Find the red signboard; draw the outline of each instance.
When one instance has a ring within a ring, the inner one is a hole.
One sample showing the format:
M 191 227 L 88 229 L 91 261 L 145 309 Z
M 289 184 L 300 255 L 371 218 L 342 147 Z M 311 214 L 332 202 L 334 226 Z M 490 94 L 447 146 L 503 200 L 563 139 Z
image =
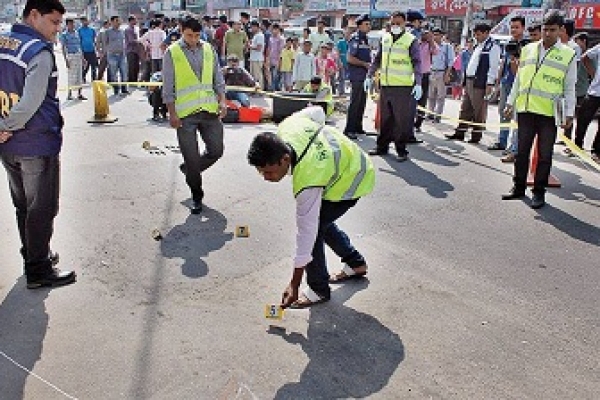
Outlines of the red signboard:
M 600 6 L 597 2 L 596 4 L 571 6 L 569 10 L 569 17 L 574 20 L 577 29 L 600 29 Z
M 428 16 L 465 16 L 469 2 L 469 0 L 431 0 L 425 2 L 425 11 Z

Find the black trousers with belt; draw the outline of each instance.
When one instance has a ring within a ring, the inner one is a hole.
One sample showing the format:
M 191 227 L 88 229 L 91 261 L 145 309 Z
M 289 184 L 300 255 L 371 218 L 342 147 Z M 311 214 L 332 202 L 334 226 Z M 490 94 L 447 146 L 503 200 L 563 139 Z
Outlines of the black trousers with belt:
M 346 126 L 344 130 L 344 134 L 352 133 L 361 134 L 365 132 L 363 126 L 363 120 L 367 98 L 367 94 L 364 89 L 364 83 L 360 81 L 351 81 L 351 89 L 350 102 L 347 114 L 347 119 Z
M 381 120 L 380 133 L 377 140 L 377 149 L 387 151 L 390 143 L 394 142 L 398 155 L 407 155 L 406 145 L 412 134 L 414 119 L 413 109 L 415 101 L 411 93 L 413 88 L 412 86 L 382 86 L 380 93 L 380 116 Z

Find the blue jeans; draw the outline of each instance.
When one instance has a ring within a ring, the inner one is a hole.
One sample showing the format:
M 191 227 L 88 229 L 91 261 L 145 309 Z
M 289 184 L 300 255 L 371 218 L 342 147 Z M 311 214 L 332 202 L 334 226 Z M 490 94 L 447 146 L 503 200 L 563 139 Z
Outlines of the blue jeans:
M 109 54 L 107 59 L 108 63 L 108 80 L 114 82 L 118 82 L 117 73 L 119 74 L 120 78 L 120 82 L 127 82 L 127 67 L 126 58 L 124 54 Z M 115 94 L 119 93 L 119 85 L 113 85 L 113 89 Z M 120 88 L 123 93 L 127 93 L 127 88 L 125 85 L 121 85 Z
M 501 123 L 508 123 L 512 121 L 512 117 L 508 117 L 508 118 L 504 116 L 504 109 L 506 105 L 507 99 L 509 95 L 512 88 L 512 84 L 508 84 L 502 83 L 500 86 L 500 91 L 498 107 L 499 114 Z M 502 148 L 506 149 L 508 145 L 508 139 L 510 132 L 510 128 L 501 128 L 499 132 L 498 141 Z M 515 153 L 516 153 L 516 149 L 508 149 Z
M 280 91 L 281 89 L 281 75 L 278 67 L 274 66 L 270 66 L 271 80 L 271 86 L 270 90 L 273 91 Z
M 228 100 L 237 101 L 244 107 L 249 107 L 250 105 L 250 101 L 249 97 L 246 93 L 242 92 L 231 91 L 227 91 L 226 94 L 226 99 Z
M 335 222 L 357 203 L 358 200 L 349 200 L 337 202 L 322 200 L 319 221 L 318 233 L 315 242 L 312 253 L 313 260 L 305 267 L 308 286 L 321 297 L 329 299 L 331 292 L 329 285 L 329 275 L 326 262 L 325 247 L 326 243 L 339 258 L 351 268 L 355 268 L 366 265 L 363 257 L 352 245 L 349 238 L 343 231 L 339 229 Z

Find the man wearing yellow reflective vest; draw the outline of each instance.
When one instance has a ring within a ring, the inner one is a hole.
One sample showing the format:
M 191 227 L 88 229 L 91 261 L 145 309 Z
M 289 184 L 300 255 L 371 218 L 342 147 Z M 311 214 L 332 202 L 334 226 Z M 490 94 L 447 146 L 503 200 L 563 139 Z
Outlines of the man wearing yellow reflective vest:
M 574 50 L 558 41 L 559 33 L 564 24 L 564 18 L 557 11 L 549 11 L 544 18 L 542 40 L 528 45 L 522 49 L 519 67 L 505 110 L 505 115 L 512 115 L 516 108 L 519 134 L 513 181 L 514 185 L 510 193 L 502 196 L 503 201 L 524 198 L 531 150 L 536 135 L 539 156 L 534 179 L 533 196 L 530 207 L 537 209 L 545 206 L 545 193 L 551 168 L 553 148 L 557 134 L 557 125 L 564 129 L 572 125 L 576 101 L 575 92 L 575 85 L 577 78 L 577 68 Z
M 248 160 L 267 181 L 278 182 L 288 174 L 292 174 L 293 192 L 296 200 L 297 246 L 292 279 L 284 292 L 281 307 L 302 308 L 330 300 L 331 291 L 328 283 L 340 283 L 349 279 L 361 278 L 368 272 L 364 257 L 353 247 L 348 236 L 336 225 L 336 221 L 358 202 L 360 198 L 370 193 L 374 187 L 375 173 L 370 159 L 357 144 L 333 127 L 325 126 L 325 113 L 321 107 L 311 106 L 288 117 L 278 126 L 278 133 L 262 133 L 255 137 L 248 152 Z M 345 265 L 339 273 L 329 276 L 326 264 L 325 243 L 329 246 Z M 299 287 L 306 269 L 308 287 L 300 296 Z
M 310 83 L 305 86 L 304 92 L 311 93 L 316 95 L 315 100 L 321 100 L 327 103 L 327 117 L 333 113 L 334 109 L 332 90 L 330 86 L 322 82 L 322 78 L 319 76 L 315 76 L 311 79 Z
M 373 82 L 372 78 L 377 70 L 380 69 L 380 99 L 381 131 L 377 139 L 376 148 L 370 151 L 370 155 L 384 155 L 388 154 L 390 142 L 394 142 L 397 153 L 397 161 L 405 161 L 409 158 L 406 146 L 413 135 L 413 125 L 416 102 L 422 97 L 420 59 L 420 52 L 417 38 L 405 30 L 406 16 L 404 12 L 396 12 L 392 13 L 390 33 L 383 34 L 380 48 L 370 68 L 363 88 L 368 92 L 371 88 Z
M 225 84 L 215 51 L 209 43 L 200 40 L 202 25 L 197 19 L 189 18 L 182 23 L 182 38 L 168 47 L 163 59 L 163 99 L 169 111 L 170 125 L 176 129 L 179 145 L 184 161 L 179 168 L 186 176 L 186 181 L 191 190 L 192 198 L 192 214 L 201 213 L 204 194 L 202 186 L 202 173 L 217 161 L 223 155 L 223 126 L 220 118 L 226 114 L 225 91 Z M 197 130 L 205 145 L 204 154 L 200 154 L 198 145 Z

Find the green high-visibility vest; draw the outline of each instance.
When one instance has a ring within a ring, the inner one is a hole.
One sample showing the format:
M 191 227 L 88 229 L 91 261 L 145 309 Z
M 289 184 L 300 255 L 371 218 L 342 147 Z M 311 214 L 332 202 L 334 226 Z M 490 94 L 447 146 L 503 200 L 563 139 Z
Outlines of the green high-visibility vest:
M 212 46 L 204 42 L 202 46 L 203 56 L 202 75 L 200 80 L 190 65 L 181 47 L 181 42 L 177 41 L 168 47 L 173 60 L 175 80 L 175 107 L 178 117 L 182 118 L 201 111 L 217 114 L 219 107 L 218 101 L 213 86 L 214 62 L 214 55 Z
M 291 116 L 284 120 L 278 127 L 278 135 L 293 148 L 299 160 L 292 169 L 294 197 L 298 195 L 304 189 L 314 187 L 324 187 L 323 200 L 337 201 L 357 199 L 370 193 L 373 189 L 375 181 L 375 173 L 371 160 L 358 145 L 333 127 L 327 126 L 322 127 L 307 117 L 301 116 Z
M 522 49 L 518 73 L 519 77 L 519 84 L 516 101 L 516 112 L 529 112 L 550 117 L 554 117 L 554 99 L 564 95 L 564 84 L 569 66 L 575 55 L 574 50 L 567 46 L 561 45 L 549 49 L 538 68 L 538 61 L 541 42 L 529 44 Z
M 410 46 L 415 39 L 415 36 L 408 32 L 404 32 L 402 36 L 394 43 L 391 32 L 384 34 L 382 40 L 382 54 L 380 70 L 380 82 L 382 86 L 414 86 L 414 69 L 409 51 Z
M 319 93 L 324 90 L 326 90 L 326 96 L 321 99 L 317 99 L 320 100 L 325 101 L 327 104 L 327 116 L 331 115 L 333 113 L 334 109 L 333 98 L 332 91 L 330 86 L 322 82 L 317 93 Z M 313 93 L 310 82 L 309 85 L 308 83 L 304 88 L 304 92 L 309 93 Z

